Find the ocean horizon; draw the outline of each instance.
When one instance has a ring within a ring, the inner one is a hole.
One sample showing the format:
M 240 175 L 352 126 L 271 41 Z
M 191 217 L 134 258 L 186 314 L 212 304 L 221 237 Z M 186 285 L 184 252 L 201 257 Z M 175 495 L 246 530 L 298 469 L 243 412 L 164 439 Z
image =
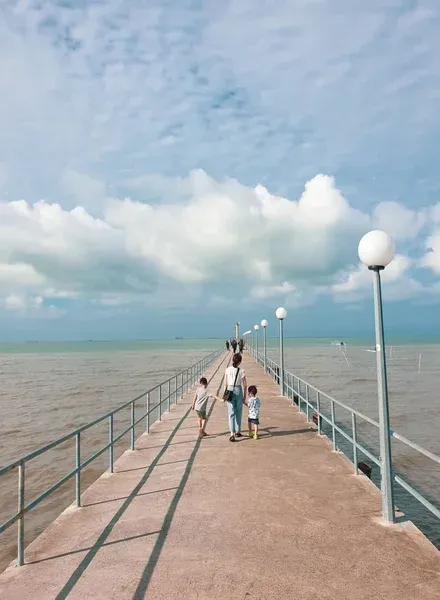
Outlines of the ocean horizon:
M 226 338 L 216 337 L 199 338 L 195 337 L 181 337 L 177 338 L 114 339 L 104 340 L 84 340 L 44 341 L 36 340 L 0 342 L 0 355 L 5 354 L 45 353 L 54 354 L 60 354 L 72 352 L 94 352 L 116 351 L 121 352 L 150 351 L 155 348 L 159 351 L 170 350 L 214 350 L 225 343 Z M 362 346 L 375 347 L 375 336 L 343 336 L 339 337 L 299 336 L 285 336 L 284 340 L 286 347 L 303 346 L 330 345 L 334 342 L 339 341 L 343 342 L 348 346 Z M 412 336 L 389 336 L 386 340 L 386 346 L 431 345 L 440 344 L 440 335 L 414 335 Z M 267 336 L 268 348 L 278 345 L 279 341 L 276 336 Z M 259 342 L 262 347 L 263 337 L 260 333 Z

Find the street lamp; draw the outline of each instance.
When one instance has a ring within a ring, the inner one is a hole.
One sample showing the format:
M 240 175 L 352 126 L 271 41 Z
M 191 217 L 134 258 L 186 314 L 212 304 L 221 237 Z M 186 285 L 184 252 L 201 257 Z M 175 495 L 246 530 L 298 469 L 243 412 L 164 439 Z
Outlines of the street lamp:
M 267 332 L 266 330 L 268 325 L 268 321 L 264 318 L 261 322 L 261 326 L 263 327 L 264 335 L 264 371 L 267 372 Z
M 361 240 L 358 247 L 359 258 L 366 267 L 373 272 L 374 300 L 376 347 L 377 377 L 378 389 L 379 421 L 381 478 L 382 510 L 382 515 L 385 521 L 390 523 L 394 522 L 394 508 L 392 462 L 389 413 L 387 374 L 386 363 L 386 353 L 383 324 L 382 296 L 380 272 L 394 259 L 394 243 L 390 236 L 381 230 L 374 230 L 366 234 Z
M 256 359 L 258 363 L 259 342 L 259 327 L 256 323 L 254 326 L 255 335 L 256 339 Z
M 280 331 L 279 336 L 280 340 L 280 376 L 279 380 L 280 384 L 280 392 L 283 397 L 284 393 L 284 350 L 283 327 L 283 322 L 287 315 L 286 309 L 280 306 L 276 311 L 276 316 L 279 320 L 280 326 Z
M 249 335 L 251 334 L 251 330 L 249 330 L 243 333 L 243 337 L 247 346 L 248 350 L 250 351 Z

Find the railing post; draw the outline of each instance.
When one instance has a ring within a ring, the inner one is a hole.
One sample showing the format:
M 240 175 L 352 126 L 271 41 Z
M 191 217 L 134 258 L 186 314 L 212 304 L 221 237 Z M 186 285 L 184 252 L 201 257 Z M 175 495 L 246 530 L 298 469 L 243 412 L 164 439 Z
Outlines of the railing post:
M 114 458 L 113 437 L 113 414 L 112 414 L 108 417 L 109 423 L 109 469 L 110 473 L 114 473 Z
M 150 429 L 150 394 L 148 391 L 147 396 L 147 411 L 146 428 L 146 432 L 149 433 Z
M 24 562 L 24 518 L 25 496 L 25 463 L 21 462 L 19 465 L 18 476 L 18 510 L 19 514 L 18 527 L 18 537 L 17 541 L 18 545 L 17 552 L 17 562 L 18 566 L 23 566 Z
M 305 392 L 306 396 L 306 419 L 308 423 L 310 421 L 309 414 L 309 386 L 307 382 L 306 384 L 306 388 Z
M 356 416 L 353 412 L 352 414 L 352 427 L 353 449 L 353 455 L 354 471 L 357 476 L 358 474 L 358 468 L 357 447 L 357 435 Z
M 134 451 L 135 447 L 135 404 L 133 401 L 131 404 L 131 420 L 130 439 L 131 443 L 130 446 L 132 451 Z
M 264 370 L 266 374 L 267 372 L 267 336 L 266 325 L 264 328 Z
M 182 400 L 184 393 L 184 372 L 182 372 L 181 375 L 181 380 L 180 393 L 180 397 Z
M 159 420 L 163 419 L 162 418 L 162 384 L 160 384 L 158 389 L 159 391 Z
M 170 412 L 171 408 L 171 380 L 168 380 L 168 412 Z
M 284 340 L 283 323 L 283 319 L 280 319 L 280 332 L 279 336 L 280 348 L 280 393 L 282 397 L 284 394 Z
M 298 379 L 297 378 L 298 384 L 298 409 L 300 413 L 301 411 L 301 381 Z
M 76 506 L 79 507 L 81 506 L 81 461 L 80 438 L 80 431 L 76 435 L 76 493 Z
M 321 427 L 321 419 L 320 412 L 321 414 L 320 399 L 320 394 L 318 390 L 317 393 L 317 398 L 316 396 L 317 403 L 318 421 L 318 435 L 320 435 L 322 434 Z
M 332 399 L 331 404 L 331 410 L 332 430 L 333 451 L 336 451 L 336 439 L 335 420 L 335 411 L 334 402 Z
M 392 451 L 390 435 L 390 428 L 387 371 L 386 364 L 386 350 L 384 334 L 381 280 L 380 272 L 384 266 L 368 266 L 373 273 L 374 305 L 376 344 L 377 381 L 378 391 L 379 427 L 380 466 L 382 501 L 382 516 L 385 521 L 389 523 L 393 523 L 395 519 L 393 476 Z
M 176 375 L 174 379 L 175 384 L 174 395 L 174 404 L 177 404 L 178 400 L 178 376 Z

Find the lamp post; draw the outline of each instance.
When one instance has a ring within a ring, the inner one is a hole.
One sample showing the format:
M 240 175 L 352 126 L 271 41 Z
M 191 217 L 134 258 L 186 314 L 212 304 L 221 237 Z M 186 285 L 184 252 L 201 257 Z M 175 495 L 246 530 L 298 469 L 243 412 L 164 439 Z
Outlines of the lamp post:
M 283 397 L 284 393 L 284 350 L 283 327 L 283 322 L 287 315 L 286 309 L 280 306 L 276 311 L 276 316 L 279 320 L 280 326 L 279 340 L 280 344 L 280 393 Z
M 389 523 L 394 522 L 394 509 L 392 460 L 389 413 L 387 374 L 386 363 L 386 353 L 383 324 L 381 281 L 380 272 L 394 259 L 394 242 L 384 231 L 375 230 L 369 232 L 361 239 L 358 249 L 359 258 L 373 273 L 374 304 L 375 322 L 376 349 L 378 396 L 380 448 L 381 480 L 382 508 L 382 518 Z
M 249 336 L 251 333 L 251 331 L 249 330 L 245 332 L 244 331 L 243 337 L 245 340 L 245 342 L 249 351 L 250 351 L 250 347 Z
M 259 357 L 258 359 L 259 347 L 259 327 L 257 323 L 255 326 L 254 324 L 254 328 L 256 339 L 256 358 L 258 364 Z
M 268 321 L 264 318 L 261 322 L 261 326 L 263 327 L 264 337 L 263 335 L 264 345 L 264 371 L 267 372 L 267 332 L 266 330 L 268 325 Z

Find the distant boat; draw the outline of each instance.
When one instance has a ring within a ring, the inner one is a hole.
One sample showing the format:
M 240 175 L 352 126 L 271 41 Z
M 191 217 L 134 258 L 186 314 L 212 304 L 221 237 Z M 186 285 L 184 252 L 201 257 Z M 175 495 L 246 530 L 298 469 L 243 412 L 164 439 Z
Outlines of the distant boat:
M 340 341 L 335 341 L 330 344 L 333 346 L 337 346 L 341 347 L 347 345 L 344 342 Z
M 176 337 L 173 339 L 178 340 L 182 340 L 185 338 L 181 337 Z

